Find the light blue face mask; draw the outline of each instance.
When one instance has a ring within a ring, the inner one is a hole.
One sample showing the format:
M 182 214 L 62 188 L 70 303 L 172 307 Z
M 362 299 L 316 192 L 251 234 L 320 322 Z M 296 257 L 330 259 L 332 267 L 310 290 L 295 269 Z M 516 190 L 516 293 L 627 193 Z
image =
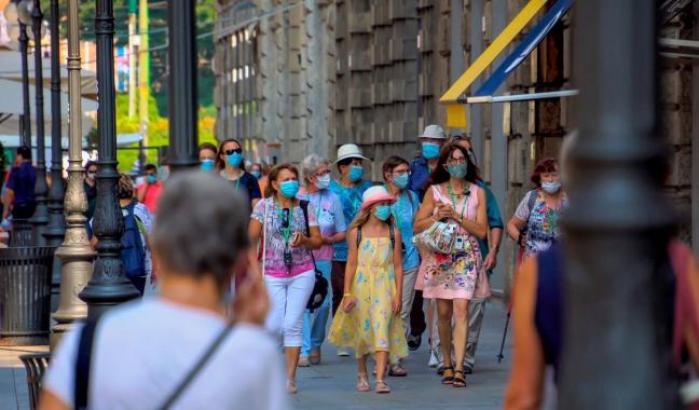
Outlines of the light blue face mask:
M 260 179 L 261 175 L 261 172 L 257 170 L 253 171 L 252 171 L 249 173 L 257 179 Z
M 453 177 L 458 178 L 463 178 L 466 176 L 467 172 L 467 165 L 465 164 L 453 164 L 451 165 L 447 165 L 447 170 L 449 174 Z
M 243 158 L 242 154 L 235 152 L 234 153 L 227 156 L 227 161 L 229 165 L 236 168 L 240 167 L 241 164 L 243 160 Z
M 364 172 L 364 168 L 360 165 L 351 165 L 348 177 L 350 181 L 355 182 L 361 180 Z
M 561 185 L 560 181 L 553 181 L 549 182 L 542 182 L 542 189 L 546 192 L 550 194 L 553 194 L 557 192 L 561 189 Z
M 318 189 L 321 190 L 327 189 L 330 185 L 331 181 L 331 178 L 329 174 L 317 177 L 315 184 Z
M 391 214 L 391 210 L 389 205 L 379 205 L 375 207 L 374 216 L 375 214 L 376 218 L 382 221 L 386 221 L 390 216 Z
M 201 161 L 200 168 L 203 171 L 210 172 L 214 170 L 215 168 L 215 161 L 211 159 L 205 159 Z
M 157 176 L 153 175 L 148 175 L 147 178 L 147 182 L 150 184 L 156 183 L 157 181 Z
M 393 176 L 393 181 L 396 186 L 400 189 L 404 189 L 408 186 L 409 182 L 409 177 L 408 173 L 404 173 L 402 174 Z
M 280 191 L 283 196 L 289 199 L 295 198 L 299 190 L 299 182 L 295 180 L 289 180 L 283 181 L 280 185 Z
M 422 152 L 423 156 L 427 159 L 434 159 L 438 157 L 439 155 L 440 148 L 441 148 L 439 144 L 431 142 L 423 142 L 422 145 Z

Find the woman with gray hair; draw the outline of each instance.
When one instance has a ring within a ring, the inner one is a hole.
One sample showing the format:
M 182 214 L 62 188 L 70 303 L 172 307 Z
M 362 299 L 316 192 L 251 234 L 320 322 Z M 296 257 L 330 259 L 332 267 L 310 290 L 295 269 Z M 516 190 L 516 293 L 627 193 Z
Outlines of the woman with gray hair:
M 261 326 L 268 311 L 268 297 L 262 282 L 252 274 L 236 292 L 231 318 L 227 314 L 225 295 L 230 286 L 233 273 L 245 264 L 249 246 L 246 230 L 248 220 L 246 199 L 228 182 L 209 173 L 197 171 L 173 175 L 162 196 L 152 234 L 153 256 L 159 268 L 160 296 L 114 307 L 94 321 L 78 325 L 63 337 L 44 379 L 40 409 L 103 408 L 137 409 L 214 407 L 224 409 L 287 409 L 288 405 L 283 386 L 284 378 L 276 343 Z
M 316 267 L 330 283 L 333 251 L 333 244 L 344 240 L 347 228 L 342 209 L 342 205 L 338 196 L 328 189 L 331 179 L 330 162 L 316 154 L 310 154 L 301 162 L 301 169 L 304 185 L 298 196 L 299 199 L 305 200 L 312 204 L 315 210 L 322 240 L 322 246 L 313 252 Z M 330 303 L 332 297 L 329 293 L 325 299 L 322 306 L 313 312 L 307 309 L 304 315 L 303 330 L 302 334 L 303 342 L 299 363 L 299 367 L 306 367 L 311 364 L 316 365 L 320 364 L 321 358 L 321 346 L 324 341 L 326 332 L 326 325 L 330 310 Z

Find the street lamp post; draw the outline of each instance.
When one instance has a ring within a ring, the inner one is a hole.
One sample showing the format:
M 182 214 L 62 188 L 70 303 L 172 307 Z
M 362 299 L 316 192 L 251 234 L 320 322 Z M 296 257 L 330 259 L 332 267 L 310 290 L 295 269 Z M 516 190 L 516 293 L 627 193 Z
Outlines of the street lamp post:
M 56 251 L 55 255 L 61 259 L 61 274 L 59 308 L 52 316 L 58 323 L 52 330 L 51 343 L 53 347 L 62 334 L 69 329 L 72 322 L 87 316 L 87 306 L 77 295 L 91 277 L 93 259 L 95 254 L 88 240 L 86 229 L 87 198 L 83 187 L 84 169 L 82 165 L 81 86 L 81 69 L 79 39 L 80 25 L 78 9 L 80 0 L 68 0 L 68 17 L 69 29 L 67 67 L 69 74 L 69 159 L 67 191 L 65 197 L 65 205 L 67 226 L 63 243 Z
M 188 0 L 171 0 L 169 8 L 168 20 L 169 50 L 169 65 L 170 69 L 169 88 L 171 95 L 169 99 L 170 125 L 170 144 L 168 152 L 168 164 L 173 172 L 178 170 L 190 168 L 196 166 L 198 162 L 197 155 L 197 67 L 195 13 L 195 2 Z
M 649 0 L 587 0 L 576 3 L 575 80 L 580 87 L 579 138 L 571 150 L 567 184 L 570 206 L 563 221 L 565 254 L 564 301 L 564 344 L 561 361 L 559 407 L 563 409 L 676 409 L 676 388 L 670 378 L 671 313 L 672 273 L 668 265 L 667 246 L 672 220 L 672 212 L 661 190 L 664 173 L 658 122 L 658 68 L 656 12 L 657 2 Z
M 31 21 L 35 47 L 34 56 L 34 79 L 36 112 L 35 116 L 37 129 L 36 136 L 37 146 L 35 194 L 36 198 L 36 209 L 31 219 L 31 222 L 33 226 L 34 244 L 38 246 L 46 246 L 46 240 L 44 233 L 48 224 L 47 191 L 45 155 L 44 110 L 43 85 L 43 64 L 41 44 L 43 15 L 41 11 L 40 0 L 34 0 L 31 9 Z M 29 2 L 30 0 L 22 0 Z
M 96 7 L 95 27 L 97 50 L 98 99 L 100 103 L 98 109 L 99 138 L 96 206 L 93 225 L 93 231 L 98 240 L 97 253 L 92 279 L 79 295 L 88 305 L 88 313 L 90 317 L 96 317 L 112 306 L 139 297 L 139 292 L 124 275 L 120 254 L 121 247 L 120 240 L 124 227 L 123 218 L 116 194 L 118 179 L 116 153 L 115 95 L 114 80 L 114 63 L 113 46 L 114 24 L 112 0 L 97 0 Z
M 49 221 L 45 235 L 49 246 L 61 246 L 65 233 L 65 221 L 63 211 L 64 183 L 62 172 L 62 137 L 61 133 L 60 72 L 59 39 L 59 13 L 58 0 L 51 0 L 50 4 L 51 66 L 51 114 L 52 118 L 51 143 L 51 185 L 49 193 Z M 56 287 L 60 282 L 60 258 L 55 258 L 52 284 Z
M 19 25 L 20 33 L 19 40 L 21 59 L 22 81 L 23 109 L 23 114 L 21 120 L 22 124 L 21 145 L 31 147 L 31 124 L 29 86 L 28 65 L 28 44 L 27 27 L 20 17 Z M 16 2 L 18 6 L 18 16 L 22 16 L 24 10 L 20 11 L 21 2 L 18 0 Z

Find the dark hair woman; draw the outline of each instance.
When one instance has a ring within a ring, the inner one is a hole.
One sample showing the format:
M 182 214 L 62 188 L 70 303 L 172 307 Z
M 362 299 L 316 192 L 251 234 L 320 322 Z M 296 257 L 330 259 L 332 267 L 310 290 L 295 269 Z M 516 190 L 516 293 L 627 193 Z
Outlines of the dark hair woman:
M 560 210 L 567 204 L 567 198 L 562 188 L 558 161 L 552 158 L 547 158 L 538 162 L 530 179 L 537 187 L 533 190 L 528 192 L 522 200 L 516 210 L 514 215 L 507 224 L 507 234 L 522 246 L 524 256 L 529 256 L 543 251 L 549 248 L 559 234 L 558 221 Z
M 260 189 L 258 182 L 254 176 L 244 170 L 244 161 L 242 145 L 236 139 L 226 139 L 220 143 L 218 151 L 217 164 L 216 164 L 221 176 L 232 183 L 236 189 L 246 194 L 252 209 L 261 197 Z
M 441 349 L 444 360 L 444 370 L 442 383 L 460 387 L 466 386 L 463 364 L 468 333 L 468 309 L 470 300 L 489 296 L 489 289 L 478 242 L 478 238 L 484 238 L 487 234 L 486 198 L 483 189 L 476 185 L 477 171 L 465 148 L 451 142 L 442 148 L 437 165 L 431 176 L 430 185 L 415 219 L 415 231 L 419 233 L 432 228 L 451 231 L 453 236 L 453 245 L 448 254 L 426 251 L 421 267 L 421 274 L 424 280 L 423 291 L 424 298 L 437 300 L 438 322 Z M 454 347 L 455 363 L 452 362 L 452 343 Z
M 257 203 L 253 210 L 249 226 L 250 241 L 254 246 L 263 238 L 262 274 L 272 301 L 272 308 L 266 324 L 270 330 L 281 333 L 286 354 L 287 370 L 287 389 L 291 394 L 297 391 L 295 378 L 302 344 L 302 329 L 304 312 L 315 283 L 314 263 L 311 251 L 321 246 L 322 241 L 313 204 L 296 199 L 299 189 L 299 173 L 292 164 L 282 164 L 273 168 L 270 174 L 265 198 Z M 250 255 L 251 265 L 259 271 L 258 252 L 253 250 Z

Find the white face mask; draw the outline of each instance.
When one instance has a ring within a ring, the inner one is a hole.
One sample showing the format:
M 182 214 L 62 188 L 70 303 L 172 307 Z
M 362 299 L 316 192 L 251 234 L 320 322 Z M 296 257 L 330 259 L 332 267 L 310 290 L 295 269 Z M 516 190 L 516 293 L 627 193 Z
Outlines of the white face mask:
M 561 187 L 561 185 L 560 181 L 553 181 L 549 182 L 542 182 L 542 189 L 546 192 L 550 194 L 553 194 L 559 191 Z
M 318 189 L 321 190 L 327 189 L 330 186 L 331 178 L 329 174 L 317 177 L 315 184 Z

